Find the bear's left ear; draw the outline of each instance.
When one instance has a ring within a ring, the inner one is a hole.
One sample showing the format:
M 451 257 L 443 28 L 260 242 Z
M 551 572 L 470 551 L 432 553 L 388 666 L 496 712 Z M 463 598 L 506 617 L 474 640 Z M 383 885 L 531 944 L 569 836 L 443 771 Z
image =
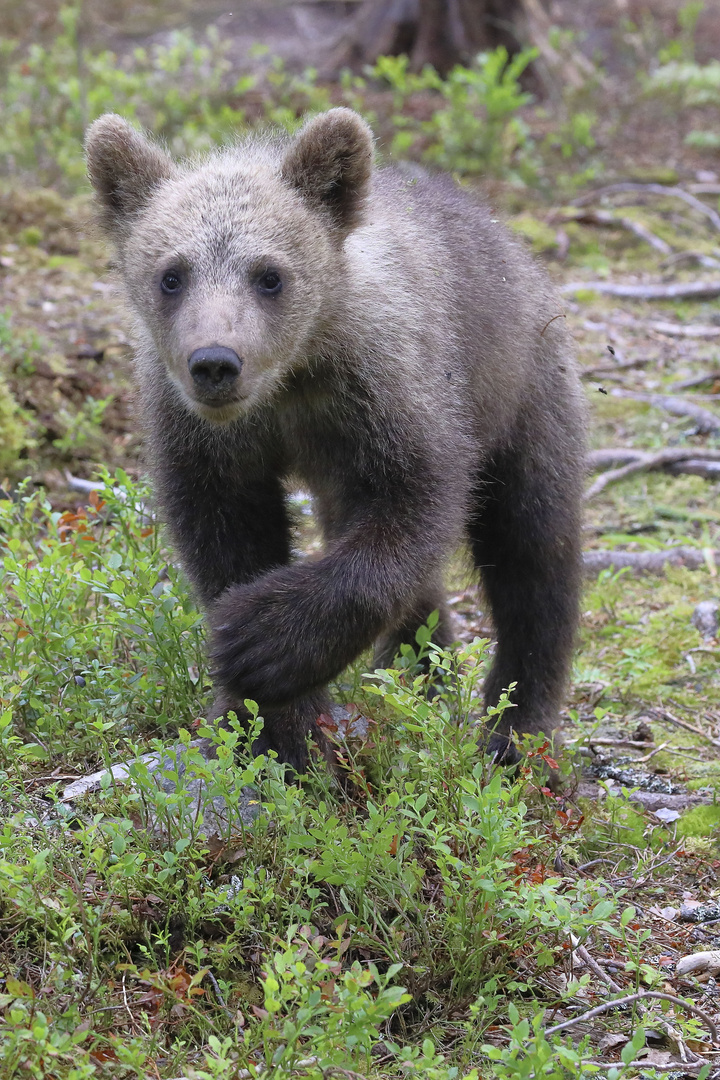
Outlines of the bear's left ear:
M 313 207 L 326 210 L 333 224 L 344 236 L 360 223 L 372 171 L 374 148 L 372 132 L 364 120 L 355 112 L 347 108 L 335 108 L 308 121 L 293 140 L 284 158 L 281 173 L 283 179 L 300 193 Z

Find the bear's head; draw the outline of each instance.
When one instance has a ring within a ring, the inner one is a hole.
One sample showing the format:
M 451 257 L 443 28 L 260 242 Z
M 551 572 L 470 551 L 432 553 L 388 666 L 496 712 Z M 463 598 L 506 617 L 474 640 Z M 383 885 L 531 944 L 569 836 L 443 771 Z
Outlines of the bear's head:
M 361 221 L 372 174 L 373 142 L 371 131 L 361 117 L 349 109 L 337 108 L 309 120 L 291 140 L 253 138 L 196 163 L 176 164 L 164 150 L 117 115 L 104 115 L 89 128 L 86 143 L 88 169 L 100 210 L 102 224 L 115 243 L 121 275 L 139 322 L 141 363 L 162 364 L 188 407 L 211 422 L 225 423 L 271 397 L 297 365 L 317 351 L 332 324 L 332 311 L 341 298 L 344 276 L 343 241 Z

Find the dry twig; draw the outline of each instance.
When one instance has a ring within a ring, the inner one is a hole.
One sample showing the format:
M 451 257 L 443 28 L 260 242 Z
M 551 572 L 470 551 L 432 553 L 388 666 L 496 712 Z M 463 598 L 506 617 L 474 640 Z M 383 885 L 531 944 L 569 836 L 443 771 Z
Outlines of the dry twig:
M 586 947 L 582 945 L 578 945 L 574 951 L 578 956 L 593 972 L 602 981 L 615 993 L 622 993 L 623 989 L 611 977 L 611 976 L 600 967 L 588 951 Z
M 714 1022 L 706 1012 L 693 1003 L 673 995 L 651 990 L 645 990 L 606 1002 L 557 1025 L 545 1029 L 545 1035 L 548 1036 L 568 1029 L 604 1013 L 612 1009 L 639 1001 L 650 999 L 664 1000 L 680 1006 L 703 1021 L 709 1030 L 712 1042 L 716 1044 L 720 1041 L 720 1034 Z
M 656 746 L 648 753 L 636 759 L 636 763 L 644 763 L 650 760 L 653 756 L 667 748 L 671 744 L 664 742 Z M 675 752 L 674 748 L 672 752 Z
M 705 731 L 687 722 L 680 719 L 664 708 L 654 708 L 649 711 L 655 718 L 669 722 L 674 725 L 684 729 L 702 738 L 716 748 L 720 748 L 720 740 L 715 739 Z
M 581 210 L 574 213 L 554 212 L 548 219 L 550 223 L 564 222 L 578 222 L 582 224 L 621 228 L 630 232 L 647 243 L 662 254 L 672 257 L 672 248 L 665 240 L 653 233 L 646 227 L 630 218 L 607 211 L 599 210 Z
M 616 865 L 612 859 L 604 858 L 598 858 L 580 865 L 577 869 L 578 873 L 583 873 L 589 869 L 601 864 Z
M 708 219 L 716 230 L 720 232 L 720 214 L 705 204 L 695 196 L 679 187 L 650 183 L 622 182 L 603 187 L 587 193 L 573 200 L 571 205 L 578 206 L 583 206 L 593 202 L 607 195 L 626 193 L 634 193 L 642 195 L 658 195 L 664 197 L 670 197 L 679 199 Z
M 694 299 L 699 300 L 714 299 L 720 296 L 720 281 L 699 281 L 668 284 L 645 285 L 616 283 L 604 281 L 585 281 L 567 283 L 559 288 L 561 293 L 574 293 L 582 291 L 591 291 L 620 298 L 650 301 L 656 300 L 663 301 L 679 299 Z
M 597 575 L 601 571 L 607 569 L 617 570 L 627 568 L 637 573 L 662 574 L 668 565 L 685 567 L 689 569 L 697 569 L 708 564 L 710 559 L 720 559 L 720 552 L 712 549 L 698 549 L 684 546 L 652 551 L 633 552 L 602 549 L 583 552 L 583 566 L 587 576 Z
M 707 450 L 691 448 L 665 448 L 654 452 L 635 450 L 608 449 L 590 452 L 587 459 L 591 471 L 616 462 L 626 462 L 601 474 L 586 491 L 585 498 L 589 500 L 597 496 L 608 486 L 638 472 L 652 471 L 682 464 L 692 461 L 700 464 L 704 462 L 720 462 L 720 450 Z

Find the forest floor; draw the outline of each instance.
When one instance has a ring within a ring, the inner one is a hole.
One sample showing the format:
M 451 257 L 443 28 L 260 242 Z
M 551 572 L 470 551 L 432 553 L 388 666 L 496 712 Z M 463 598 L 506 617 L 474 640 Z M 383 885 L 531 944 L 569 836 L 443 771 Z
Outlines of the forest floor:
M 685 147 L 685 136 L 700 114 L 674 111 L 659 100 L 638 98 L 621 80 L 605 89 L 610 112 L 599 124 L 592 176 L 554 198 L 552 182 L 539 192 L 494 180 L 475 183 L 479 191 L 527 241 L 561 290 L 561 313 L 572 331 L 589 406 L 591 451 L 611 451 L 588 476 L 589 487 L 603 470 L 637 462 L 643 465 L 588 497 L 584 546 L 606 562 L 588 573 L 578 652 L 561 725 L 566 790 L 556 797 L 529 773 L 524 791 L 537 826 L 535 838 L 508 855 L 528 889 L 560 877 L 560 891 L 598 887 L 630 907 L 621 931 L 604 928 L 578 946 L 531 978 L 519 944 L 512 990 L 522 1005 L 524 978 L 558 1022 L 617 993 L 651 989 L 693 999 L 718 1021 L 714 984 L 676 972 L 675 963 L 689 952 L 720 949 L 719 909 L 697 907 L 717 900 L 720 763 L 720 466 L 720 158 Z M 26 412 L 32 441 L 3 486 L 10 493 L 22 472 L 48 503 L 39 541 L 10 510 L 5 529 L 20 546 L 36 544 L 37 565 L 85 583 L 89 554 L 64 551 L 79 529 L 89 529 L 116 567 L 134 551 L 142 575 L 155 573 L 165 556 L 142 515 L 127 522 L 128 549 L 96 519 L 98 500 L 84 489 L 100 467 L 142 479 L 142 440 L 134 418 L 129 321 L 93 222 L 89 196 L 5 182 L 0 187 L 0 358 L 13 395 Z M 124 899 L 105 883 L 99 861 L 78 885 L 64 865 L 68 896 L 84 898 L 74 917 L 91 950 L 111 926 L 128 973 L 113 984 L 88 961 L 89 1002 L 130 1015 L 122 1039 L 142 1041 L 143 1009 L 152 1030 L 154 1074 L 139 1065 L 133 1075 L 174 1075 L 164 1036 L 190 1044 L 203 1023 L 193 1015 L 194 974 L 211 966 L 236 1009 L 263 1024 L 262 966 L 252 924 L 242 930 L 240 975 L 222 937 L 236 862 L 272 866 L 283 834 L 300 850 L 290 819 L 301 812 L 310 835 L 313 810 L 285 803 L 276 788 L 277 834 L 219 842 L 202 863 L 204 904 L 194 939 L 173 920 L 188 893 L 173 894 L 170 862 Z M 58 676 L 33 698 L 28 685 L 43 685 L 37 658 L 23 652 L 34 601 L 26 595 L 21 617 L 9 610 L 17 668 L 2 701 L 20 703 L 18 775 L 5 774 L 7 805 L 21 790 L 45 829 L 57 828 L 60 788 L 128 754 L 171 742 L 181 727 L 194 731 L 208 694 L 197 615 L 177 585 L 175 617 L 192 649 L 185 655 L 186 689 L 169 691 L 151 719 L 152 660 L 134 667 L 147 702 L 138 711 L 140 730 L 129 733 L 112 664 L 103 669 L 109 686 L 96 692 L 96 728 L 80 730 L 94 710 L 78 705 L 75 734 L 50 742 L 38 719 L 48 701 L 58 715 L 93 672 L 62 657 L 83 651 L 74 641 L 52 653 Z M 407 1007 L 393 1037 L 417 1042 L 429 1030 L 436 1046 L 468 1068 L 480 1059 L 467 1038 L 454 1058 L 473 993 L 453 987 L 452 1008 L 422 975 L 420 961 L 377 921 L 371 933 L 342 897 L 345 869 L 326 873 L 338 953 L 364 962 L 392 945 L 410 966 L 418 1013 Z M 68 988 L 31 958 L 33 935 L 13 918 L 19 904 L 58 921 L 61 902 L 17 886 L 4 915 L 19 946 L 9 962 L 15 978 L 0 1000 L 63 997 L 68 1017 Z M 716 1060 L 704 1026 L 674 1028 L 653 1013 L 658 1029 L 642 1050 L 646 1067 L 697 1076 L 697 1057 Z M 481 596 L 457 564 L 448 583 L 462 641 L 493 636 Z M 578 1024 L 607 1065 L 629 1042 L 627 1016 Z M 118 1025 L 92 1053 L 92 1069 L 131 1068 L 116 1042 Z M 681 554 L 652 573 L 620 568 L 617 555 L 666 557 L 674 548 Z M 525 111 L 539 138 L 554 126 L 551 104 Z M 360 663 L 336 688 L 339 702 L 358 702 Z M 645 286 L 657 299 L 615 296 L 602 290 L 617 285 Z M 662 291 L 703 281 L 706 298 L 675 298 Z M 330 948 L 330 922 L 317 911 L 315 949 Z M 117 819 L 139 823 L 147 809 L 112 803 Z M 132 637 L 135 615 L 113 629 L 112 650 Z M 62 644 L 83 633 L 59 616 L 54 635 Z M 397 836 L 379 834 L 378 860 L 398 850 Z M 110 844 L 123 859 L 128 831 L 118 825 Z M 84 962 L 72 939 L 65 959 L 77 974 Z M 483 1038 L 502 1045 L 498 1023 L 487 1019 Z M 588 977 L 571 1005 L 562 994 L 580 976 Z M 702 45 L 710 50 L 720 27 L 711 21 Z M 277 897 L 268 892 L 264 917 L 271 922 Z M 312 1075 L 312 1066 L 292 1061 L 293 1075 Z M 13 601 L 23 593 L 6 564 Z M 252 1066 L 261 1056 L 256 1047 L 240 1060 Z M 206 953 L 189 959 L 203 933 Z M 85 1021 L 84 999 L 77 1008 L 77 1032 Z M 343 947 L 344 919 L 356 922 Z M 144 777 L 135 778 L 143 799 L 149 798 Z M 357 759 L 374 776 L 365 748 Z M 6 767 L 15 746 L 3 742 Z M 360 710 L 377 719 L 365 696 Z M 72 593 L 78 611 L 90 600 Z M 304 927 L 292 946 L 301 954 Z M 164 933 L 165 964 L 157 958 Z

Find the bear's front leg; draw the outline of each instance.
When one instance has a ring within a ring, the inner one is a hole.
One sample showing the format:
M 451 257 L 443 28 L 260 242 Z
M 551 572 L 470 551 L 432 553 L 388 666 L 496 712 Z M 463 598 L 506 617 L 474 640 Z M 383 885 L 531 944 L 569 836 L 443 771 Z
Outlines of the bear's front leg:
M 332 706 L 329 696 L 322 691 L 299 698 L 287 705 L 263 708 L 263 730 L 253 744 L 252 751 L 255 756 L 274 751 L 281 762 L 287 764 L 299 775 L 306 773 L 310 762 L 308 750 L 308 738 L 316 748 L 318 760 L 324 760 L 334 769 L 337 765 L 334 747 L 318 721 L 321 716 L 329 714 Z M 223 718 L 223 725 L 227 724 L 228 713 L 234 712 L 241 721 L 248 722 L 251 716 L 242 702 L 235 700 L 222 690 L 214 705 L 212 716 L 216 719 Z
M 340 551 L 317 562 L 307 562 L 270 571 L 252 583 L 230 586 L 211 608 L 211 654 L 214 664 L 214 678 L 232 699 L 242 701 L 248 697 L 258 703 L 264 716 L 268 706 L 282 706 L 325 685 L 369 646 L 391 619 L 399 603 L 390 589 L 382 590 L 382 564 L 370 567 L 359 551 L 344 558 Z

